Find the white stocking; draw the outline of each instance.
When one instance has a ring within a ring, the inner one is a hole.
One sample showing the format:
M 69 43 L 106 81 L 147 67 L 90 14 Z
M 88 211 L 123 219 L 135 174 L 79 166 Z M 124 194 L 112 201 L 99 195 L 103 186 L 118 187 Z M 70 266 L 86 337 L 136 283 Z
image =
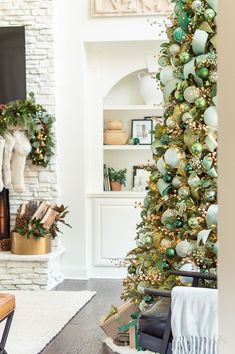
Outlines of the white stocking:
M 12 151 L 15 143 L 15 139 L 13 135 L 10 133 L 8 132 L 4 134 L 5 142 L 4 152 L 3 159 L 3 181 L 4 187 L 8 189 L 10 187 L 12 178 L 11 175 L 11 167 L 10 162 L 11 164 Z
M 25 190 L 24 177 L 24 171 L 27 155 L 30 153 L 31 149 L 31 145 L 25 133 L 20 131 L 15 131 L 14 133 L 15 143 L 12 156 L 12 180 L 14 192 L 21 193 Z
M 5 140 L 1 135 L 0 138 L 0 192 L 2 191 L 4 186 L 3 187 L 2 172 L 3 158 L 3 154 L 5 142 Z

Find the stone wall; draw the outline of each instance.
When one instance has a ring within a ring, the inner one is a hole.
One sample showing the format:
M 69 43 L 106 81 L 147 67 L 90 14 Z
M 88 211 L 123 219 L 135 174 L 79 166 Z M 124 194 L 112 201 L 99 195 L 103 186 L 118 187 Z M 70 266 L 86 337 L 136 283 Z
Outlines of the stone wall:
M 0 26 L 25 26 L 26 38 L 26 70 L 27 94 L 31 91 L 35 93 L 36 100 L 43 105 L 51 114 L 55 115 L 55 97 L 54 93 L 55 89 L 54 54 L 53 6 L 53 0 L 1 0 L 0 13 Z M 54 157 L 47 169 L 32 165 L 31 161 L 28 161 L 25 171 L 26 192 L 20 194 L 14 193 L 11 189 L 10 193 L 11 215 L 12 223 L 19 204 L 32 198 L 52 201 L 56 200 L 58 195 L 57 188 L 56 157 Z

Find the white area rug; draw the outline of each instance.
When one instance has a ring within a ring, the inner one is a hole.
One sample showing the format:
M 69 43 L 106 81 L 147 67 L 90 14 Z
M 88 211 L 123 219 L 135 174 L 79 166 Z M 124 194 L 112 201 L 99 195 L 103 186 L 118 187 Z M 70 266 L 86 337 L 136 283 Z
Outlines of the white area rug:
M 63 328 L 77 313 L 95 294 L 94 292 L 86 291 L 39 291 L 8 291 L 7 293 L 15 294 L 16 298 L 16 309 L 6 348 L 7 352 L 10 354 L 39 354 L 45 347 Z M 3 326 L 2 323 L 0 329 L 2 330 Z
M 121 354 L 141 354 L 139 353 L 148 354 L 154 354 L 153 352 L 147 351 L 138 351 L 135 349 L 130 348 L 128 347 L 124 347 L 118 346 L 114 344 L 112 339 L 110 338 L 106 338 L 105 340 L 104 338 L 104 343 L 115 352 Z

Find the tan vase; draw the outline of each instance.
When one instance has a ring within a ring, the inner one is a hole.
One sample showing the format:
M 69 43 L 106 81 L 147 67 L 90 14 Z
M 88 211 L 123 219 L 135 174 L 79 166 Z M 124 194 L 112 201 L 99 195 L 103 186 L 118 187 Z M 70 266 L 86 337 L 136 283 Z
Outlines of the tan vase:
M 118 182 L 111 181 L 111 187 L 112 191 L 121 191 L 122 187 L 122 185 Z
M 113 121 L 108 121 L 107 124 L 107 130 L 122 130 L 123 128 L 123 122 L 119 120 L 111 120 Z
M 37 238 L 31 236 L 29 239 L 25 236 L 23 236 L 16 232 L 12 232 L 11 235 L 11 251 L 13 254 L 20 255 L 35 255 L 46 254 L 51 252 L 51 237 L 49 234 L 44 237 L 43 237 L 36 239 Z

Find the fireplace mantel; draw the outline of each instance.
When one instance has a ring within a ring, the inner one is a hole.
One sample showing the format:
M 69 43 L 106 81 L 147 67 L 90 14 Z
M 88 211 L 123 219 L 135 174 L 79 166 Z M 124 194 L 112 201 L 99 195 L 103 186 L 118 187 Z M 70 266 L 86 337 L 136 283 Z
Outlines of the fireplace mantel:
M 65 249 L 62 245 L 52 248 L 52 252 L 44 255 L 15 255 L 9 252 L 0 252 L 0 290 L 50 290 L 63 281 L 60 269 L 60 258 L 65 253 Z

